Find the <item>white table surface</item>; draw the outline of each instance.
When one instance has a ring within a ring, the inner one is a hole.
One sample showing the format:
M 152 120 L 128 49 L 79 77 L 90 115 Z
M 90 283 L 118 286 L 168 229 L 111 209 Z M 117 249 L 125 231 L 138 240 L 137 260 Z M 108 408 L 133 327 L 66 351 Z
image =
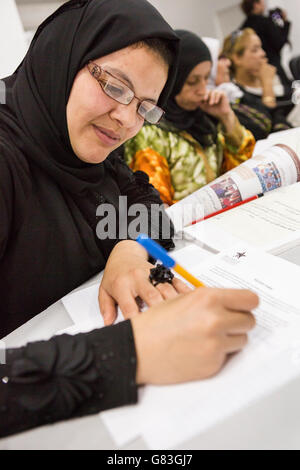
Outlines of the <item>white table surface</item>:
M 219 424 L 205 433 L 195 437 L 187 442 L 180 445 L 177 449 L 213 449 L 300 449 L 300 376 L 299 378 L 271 395 Z M 0 440 L 0 450 L 31 450 L 58 449 L 73 450 L 77 449 L 90 450 L 116 450 L 117 448 L 101 420 L 101 414 L 90 417 L 58 423 L 50 426 L 46 426 L 8 438 Z M 47 340 L 57 332 L 72 325 L 73 323 L 62 303 L 58 302 L 54 305 L 8 336 L 5 340 L 7 347 L 19 347 L 30 341 Z M 139 438 L 122 449 L 127 450 L 137 450 L 146 449 L 145 443 Z M 96 283 L 98 278 L 95 278 L 81 287 Z

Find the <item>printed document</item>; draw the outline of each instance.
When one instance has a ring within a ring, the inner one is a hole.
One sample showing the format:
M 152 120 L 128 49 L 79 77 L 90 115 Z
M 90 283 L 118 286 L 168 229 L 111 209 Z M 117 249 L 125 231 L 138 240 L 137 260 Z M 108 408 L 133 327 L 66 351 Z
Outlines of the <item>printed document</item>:
M 228 208 L 257 195 L 261 194 L 265 194 L 282 187 L 289 186 L 300 181 L 300 160 L 298 154 L 290 147 L 284 144 L 277 144 L 243 163 L 220 177 L 211 183 L 200 189 L 167 209 L 167 213 L 172 220 L 174 224 L 176 231 L 180 231 L 185 227 L 214 213 Z
M 193 437 L 272 392 L 292 380 L 300 374 L 300 302 L 299 289 L 300 267 L 245 244 L 240 244 L 215 256 L 210 257 L 207 261 L 191 268 L 192 273 L 209 286 L 231 288 L 246 288 L 258 293 L 261 303 L 254 313 L 257 320 L 257 328 L 249 335 L 249 343 L 244 351 L 233 356 L 228 362 L 220 374 L 211 379 L 187 384 L 160 387 L 147 385 L 141 392 L 140 401 L 138 405 L 105 412 L 101 416 L 119 447 L 142 434 L 148 446 L 153 449 L 172 448 Z
M 300 182 L 294 185 L 276 190 L 266 195 L 265 197 L 239 207 L 205 221 L 192 226 L 184 230 L 187 237 L 196 238 L 199 242 L 203 242 L 215 249 L 219 251 L 232 247 L 240 241 L 243 241 L 296 264 L 300 265 L 300 211 L 299 207 L 300 195 Z

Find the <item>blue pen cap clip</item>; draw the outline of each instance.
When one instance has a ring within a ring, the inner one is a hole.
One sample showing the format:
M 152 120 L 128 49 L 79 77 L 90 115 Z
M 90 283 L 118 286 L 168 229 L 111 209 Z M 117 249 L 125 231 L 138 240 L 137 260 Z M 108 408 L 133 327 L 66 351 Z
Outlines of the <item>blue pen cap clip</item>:
M 150 255 L 151 256 L 157 260 L 159 260 L 164 266 L 168 268 L 172 268 L 176 265 L 176 261 L 171 258 L 168 254 L 166 250 L 146 235 L 145 234 L 141 234 L 137 239 L 136 241 L 144 247 Z

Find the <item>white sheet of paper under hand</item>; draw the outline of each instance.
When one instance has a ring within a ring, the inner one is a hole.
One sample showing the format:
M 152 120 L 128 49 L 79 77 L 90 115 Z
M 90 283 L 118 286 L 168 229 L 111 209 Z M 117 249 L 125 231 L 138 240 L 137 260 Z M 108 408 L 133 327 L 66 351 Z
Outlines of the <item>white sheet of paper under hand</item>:
M 99 282 L 97 284 L 74 293 L 72 293 L 62 299 L 63 304 L 75 325 L 60 333 L 74 334 L 87 332 L 104 327 L 104 322 L 99 307 L 98 300 Z M 120 310 L 118 310 L 118 316 L 115 324 L 123 320 L 124 320 L 123 316 Z
M 199 266 L 195 273 L 209 285 L 222 285 L 228 288 L 248 288 L 260 292 L 261 304 L 256 312 L 258 326 L 250 335 L 249 343 L 244 351 L 232 357 L 220 373 L 212 379 L 186 384 L 161 387 L 148 386 L 141 390 L 140 399 L 137 405 L 104 412 L 100 415 L 119 448 L 141 435 L 150 449 L 171 449 L 214 426 L 225 419 L 261 399 L 300 375 L 300 343 L 299 339 L 300 323 L 300 300 L 298 294 L 299 267 L 258 250 L 250 247 L 245 244 L 212 257 L 210 261 Z M 248 256 L 237 259 L 236 253 L 244 253 Z

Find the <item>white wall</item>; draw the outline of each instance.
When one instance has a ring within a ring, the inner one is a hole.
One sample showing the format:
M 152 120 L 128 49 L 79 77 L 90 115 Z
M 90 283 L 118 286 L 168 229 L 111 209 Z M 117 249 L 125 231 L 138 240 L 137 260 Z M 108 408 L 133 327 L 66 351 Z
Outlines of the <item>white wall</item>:
M 182 28 L 189 29 L 202 36 L 214 36 L 223 39 L 224 35 L 238 28 L 243 20 L 243 15 L 239 7 L 241 0 L 149 0 L 163 15 L 174 28 Z M 25 29 L 35 29 L 42 20 L 47 16 L 65 0 L 17 0 L 17 1 Z M 266 0 L 270 9 L 278 6 L 288 11 L 289 18 L 292 18 L 293 24 L 291 37 L 294 45 L 293 55 L 300 55 L 300 28 L 296 25 L 300 24 L 300 0 Z M 8 0 L 0 0 L 0 11 L 2 14 L 2 4 Z
M 188 29 L 202 36 L 215 36 L 222 40 L 224 36 L 238 28 L 241 24 L 244 17 L 242 12 L 239 6 L 242 0 L 149 0 L 163 15 L 173 28 L 177 28 Z M 300 55 L 300 15 L 300 0 L 267 0 L 268 8 L 280 7 L 286 10 L 293 24 L 292 28 L 291 37 L 293 44 L 293 55 Z
M 243 15 L 239 7 L 240 0 L 149 0 L 162 14 L 174 28 L 189 29 L 202 36 L 215 36 L 222 40 L 225 35 L 239 27 L 243 20 Z M 0 77 L 11 71 L 20 60 L 24 52 L 22 29 L 19 20 L 14 19 L 12 27 L 8 20 L 11 16 L 16 17 L 16 9 L 13 0 L 0 0 L 0 37 L 2 48 L 0 45 Z M 64 0 L 17 0 L 25 29 L 35 29 L 44 18 L 53 12 Z M 300 28 L 296 25 L 300 24 L 300 0 L 267 0 L 269 8 L 278 6 L 286 10 L 293 23 L 291 37 L 293 44 L 292 55 L 300 55 Z M 10 50 L 16 51 L 9 60 L 7 44 L 10 44 Z
M 27 50 L 27 46 L 23 28 L 16 5 L 14 0 L 1 0 L 0 12 L 0 78 L 10 75 L 12 73 L 22 60 Z
M 223 39 L 224 32 L 220 20 L 220 16 L 226 16 L 226 10 L 233 7 L 234 14 L 232 17 L 231 31 L 237 29 L 240 25 L 243 19 L 243 15 L 239 8 L 240 0 L 157 0 L 149 0 L 162 14 L 171 25 L 174 28 L 188 29 L 202 36 L 214 36 Z M 227 33 L 229 25 L 226 22 L 225 29 L 225 34 Z
M 17 4 L 22 20 L 25 31 L 31 31 L 36 29 L 38 25 L 42 23 L 44 19 L 51 15 L 57 8 L 63 4 L 63 0 L 17 0 Z

